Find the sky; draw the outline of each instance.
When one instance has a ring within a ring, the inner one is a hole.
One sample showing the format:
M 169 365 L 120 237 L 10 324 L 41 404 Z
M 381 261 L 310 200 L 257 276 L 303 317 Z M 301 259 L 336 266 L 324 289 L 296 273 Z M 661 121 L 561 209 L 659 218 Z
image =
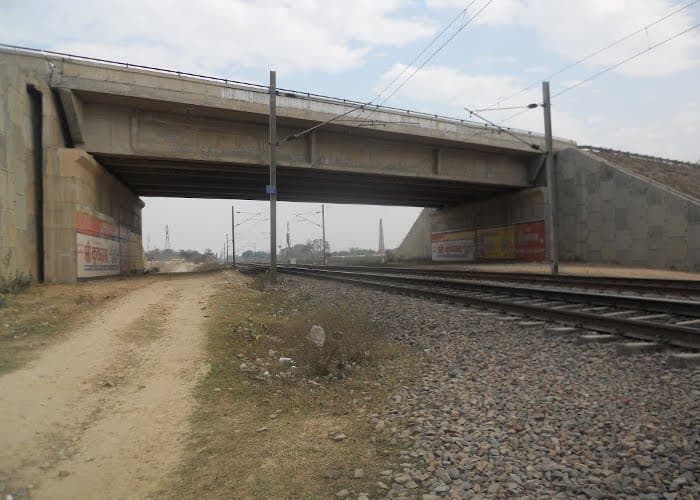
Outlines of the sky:
M 270 69 L 277 70 L 277 86 L 369 102 L 399 75 L 397 85 L 414 73 L 384 104 L 468 119 L 468 109 L 520 106 L 541 101 L 540 81 L 551 79 L 554 134 L 587 144 L 690 161 L 700 161 L 700 2 L 665 0 L 372 0 L 256 0 L 169 0 L 71 1 L 3 0 L 0 21 L 0 42 L 87 55 L 265 84 Z M 230 225 L 231 204 L 241 211 L 267 213 L 268 202 L 145 198 L 143 217 L 144 246 L 163 247 L 165 224 L 171 228 L 171 243 L 174 248 L 221 249 Z M 327 205 L 327 233 L 332 249 L 378 246 L 378 219 L 383 218 L 387 248 L 397 247 L 420 211 L 416 208 Z M 280 243 L 290 221 L 292 244 L 320 236 L 320 228 L 296 217 L 295 213 L 319 211 L 319 204 L 282 203 L 278 211 Z M 237 230 L 238 250 L 265 246 L 270 234 L 265 221 L 243 223 Z M 542 132 L 542 112 L 536 108 L 506 121 L 502 125 Z M 485 111 L 486 118 L 501 123 L 515 111 Z M 628 35 L 624 41 L 568 69 L 572 64 Z M 415 58 L 454 18 L 458 18 L 421 57 Z M 641 56 L 619 66 L 614 65 L 637 54 Z M 688 3 L 690 7 L 668 16 Z M 381 98 L 394 93 L 391 87 Z M 444 47 L 428 59 L 448 39 Z

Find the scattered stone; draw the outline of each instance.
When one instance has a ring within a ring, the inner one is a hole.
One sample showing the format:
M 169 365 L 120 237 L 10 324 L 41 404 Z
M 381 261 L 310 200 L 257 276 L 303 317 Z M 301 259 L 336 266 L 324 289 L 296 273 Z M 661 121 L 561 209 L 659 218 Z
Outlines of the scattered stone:
M 341 441 L 346 439 L 348 437 L 343 433 L 336 433 L 332 435 L 331 439 L 335 441 Z
M 394 476 L 394 482 L 400 484 L 404 484 L 410 481 L 411 479 L 410 475 L 403 473 L 402 474 L 398 474 Z
M 412 480 L 406 482 L 404 486 L 408 489 L 416 489 L 418 486 L 416 482 Z
M 557 327 L 549 327 L 544 330 L 545 334 L 552 336 L 567 336 L 581 331 L 579 328 L 563 326 L 559 326 Z
M 308 339 L 315 345 L 322 348 L 325 343 L 325 331 L 321 326 L 315 325 L 311 327 L 308 335 Z
M 356 479 L 360 479 L 364 477 L 364 470 L 362 469 L 355 469 L 353 474 L 353 478 Z
M 626 355 L 643 354 L 657 352 L 663 350 L 663 345 L 655 342 L 625 342 L 617 345 L 617 353 L 621 355 Z
M 339 490 L 341 491 L 336 492 L 335 496 L 338 498 L 345 498 L 349 496 L 350 494 L 349 490 L 345 489 Z
M 281 366 L 286 367 L 290 367 L 295 364 L 294 363 L 293 359 L 288 357 L 280 357 L 278 361 Z
M 683 352 L 681 353 L 673 353 L 669 355 L 668 362 L 670 366 L 678 368 L 695 368 L 700 367 L 700 352 Z
M 59 478 L 64 478 L 69 476 L 70 474 L 70 472 L 66 470 L 59 470 L 58 475 Z
M 616 335 L 610 334 L 585 334 L 577 337 L 576 342 L 579 344 L 602 343 L 607 343 L 614 342 L 620 339 L 620 337 Z
M 385 404 L 372 405 L 367 414 L 377 450 L 388 461 L 375 486 L 378 497 L 397 498 L 557 498 L 627 498 L 681 500 L 700 497 L 697 417 L 700 413 L 700 370 L 682 371 L 669 369 L 670 355 L 650 352 L 642 358 L 616 355 L 617 345 L 603 345 L 587 350 L 571 342 L 579 334 L 570 330 L 561 336 L 531 335 L 551 325 L 520 325 L 521 321 L 499 321 L 500 313 L 480 312 L 475 309 L 326 281 L 291 276 L 289 293 L 322 304 L 351 303 L 386 331 L 389 340 L 408 347 L 421 357 L 416 377 L 391 387 Z M 391 378 L 382 376 L 376 380 L 383 385 Z M 391 366 L 381 368 L 390 374 Z
M 268 427 L 267 427 L 264 426 L 259 428 L 255 431 L 259 433 L 261 432 L 264 432 L 269 430 Z
M 326 472 L 326 478 L 333 479 L 338 479 L 341 475 L 340 471 L 338 470 L 332 469 Z

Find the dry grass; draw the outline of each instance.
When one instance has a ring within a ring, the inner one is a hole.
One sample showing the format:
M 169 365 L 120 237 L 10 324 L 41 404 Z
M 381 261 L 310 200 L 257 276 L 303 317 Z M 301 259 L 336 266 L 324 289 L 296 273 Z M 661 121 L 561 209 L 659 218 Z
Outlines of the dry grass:
M 320 309 L 303 302 L 292 303 L 279 292 L 258 290 L 252 279 L 230 272 L 227 285 L 209 306 L 210 313 L 208 354 L 211 367 L 209 374 L 198 388 L 198 406 L 192 424 L 193 431 L 186 461 L 166 495 L 184 498 L 328 498 L 342 488 L 378 495 L 379 471 L 390 466 L 395 454 L 388 445 L 375 442 L 370 431 L 367 414 L 384 403 L 390 386 L 397 383 L 409 383 L 416 370 L 410 353 L 384 341 L 382 333 L 363 320 L 360 313 L 351 309 L 332 311 Z M 326 328 L 327 341 L 322 350 L 305 339 L 310 325 L 320 323 Z M 278 357 L 293 357 L 299 367 L 294 370 L 279 364 Z M 355 468 L 364 469 L 364 479 L 352 479 Z M 328 470 L 340 471 L 340 479 L 326 478 Z M 337 441 L 331 438 L 338 433 L 346 434 L 346 439 Z
M 128 292 L 151 282 L 153 278 L 131 278 L 127 279 L 114 279 L 76 284 L 32 285 L 20 293 L 6 295 L 7 305 L 0 309 L 0 374 L 19 368 L 35 357 L 38 352 L 50 343 L 61 338 L 66 331 L 80 323 L 82 319 L 89 319 L 97 309 L 103 307 L 112 300 Z

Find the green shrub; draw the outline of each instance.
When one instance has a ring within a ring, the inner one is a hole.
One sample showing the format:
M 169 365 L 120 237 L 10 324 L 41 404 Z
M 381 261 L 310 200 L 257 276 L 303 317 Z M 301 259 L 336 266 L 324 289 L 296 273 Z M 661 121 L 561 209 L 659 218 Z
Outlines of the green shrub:
M 31 283 L 31 277 L 23 275 L 17 274 L 12 278 L 6 278 L 0 277 L 0 294 L 14 294 L 19 293 L 27 289 Z

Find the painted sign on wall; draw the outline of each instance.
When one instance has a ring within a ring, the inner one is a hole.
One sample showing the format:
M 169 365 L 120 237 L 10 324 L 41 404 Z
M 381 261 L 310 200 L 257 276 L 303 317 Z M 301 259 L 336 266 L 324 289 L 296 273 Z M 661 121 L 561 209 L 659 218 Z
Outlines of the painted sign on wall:
M 431 237 L 432 251 L 432 259 L 436 261 L 473 261 L 475 257 L 474 231 L 453 231 L 436 233 L 432 233 Z
M 479 229 L 477 231 L 477 257 L 480 259 L 491 259 L 506 260 L 515 258 L 515 253 L 514 230 L 513 226 L 506 227 Z
M 77 212 L 76 217 L 77 278 L 99 277 L 119 274 L 120 251 L 119 234 L 115 224 L 85 213 Z
M 546 259 L 545 227 L 543 220 L 536 222 L 520 224 L 515 225 L 515 247 L 516 259 L 522 261 L 542 261 Z

